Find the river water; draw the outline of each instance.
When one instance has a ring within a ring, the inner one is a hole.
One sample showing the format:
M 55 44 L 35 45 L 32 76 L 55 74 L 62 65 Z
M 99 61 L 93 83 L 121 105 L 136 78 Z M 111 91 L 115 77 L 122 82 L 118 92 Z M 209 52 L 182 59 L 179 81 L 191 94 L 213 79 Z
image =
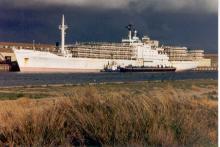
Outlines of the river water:
M 119 73 L 22 73 L 18 72 L 0 73 L 0 87 L 17 86 L 37 85 L 58 84 L 80 84 L 93 83 L 114 82 L 131 82 L 138 81 L 159 80 L 176 80 L 197 79 L 218 79 L 218 72 L 199 72 L 190 71 L 186 72 L 182 72 L 152 73 Z

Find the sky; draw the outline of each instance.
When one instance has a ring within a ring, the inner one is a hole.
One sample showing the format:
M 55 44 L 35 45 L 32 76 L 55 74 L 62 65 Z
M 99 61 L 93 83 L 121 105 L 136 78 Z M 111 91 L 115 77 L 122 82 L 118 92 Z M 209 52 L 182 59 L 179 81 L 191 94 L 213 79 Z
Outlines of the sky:
M 0 41 L 27 42 L 32 42 L 34 39 L 36 43 L 48 43 L 55 44 L 55 42 L 60 41 L 60 32 L 58 27 L 61 22 L 61 17 L 64 13 L 68 27 L 66 38 L 67 43 L 90 41 L 107 42 L 120 42 L 122 38 L 127 36 L 127 31 L 124 27 L 129 23 L 134 24 L 140 35 L 148 35 L 151 39 L 159 40 L 161 45 L 166 45 L 185 46 L 192 49 L 200 48 L 205 49 L 205 52 L 218 53 L 218 0 L 0 0 Z

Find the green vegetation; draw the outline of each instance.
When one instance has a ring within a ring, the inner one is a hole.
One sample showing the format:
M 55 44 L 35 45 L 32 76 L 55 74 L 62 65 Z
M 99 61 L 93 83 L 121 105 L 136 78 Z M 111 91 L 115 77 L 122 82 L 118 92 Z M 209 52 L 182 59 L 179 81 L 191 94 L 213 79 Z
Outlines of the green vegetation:
M 7 99 L 12 100 L 20 98 L 24 96 L 24 94 L 22 93 L 16 93 L 18 92 L 14 93 L 10 93 L 6 92 L 7 93 L 3 92 L 0 92 L 0 99 L 2 100 L 6 100 Z
M 39 99 L 48 97 L 49 95 L 45 93 L 31 93 L 15 92 L 0 92 L 0 100 L 16 100 L 16 99 L 25 97 L 33 99 Z
M 25 88 L 15 88 L 21 96 L 16 95 L 19 100 L 8 100 L 0 101 L 0 146 L 8 145 L 29 146 L 71 146 L 88 145 L 92 146 L 103 145 L 117 146 L 119 145 L 148 146 L 217 146 L 218 110 L 217 99 L 209 99 L 209 95 L 217 95 L 217 81 L 209 80 L 200 80 L 196 81 L 180 81 L 148 82 L 117 84 L 103 84 L 95 85 L 50 87 L 38 87 L 26 88 L 37 95 L 31 97 Z M 0 89 L 0 91 L 8 92 L 13 89 Z M 40 96 L 46 93 L 47 95 Z

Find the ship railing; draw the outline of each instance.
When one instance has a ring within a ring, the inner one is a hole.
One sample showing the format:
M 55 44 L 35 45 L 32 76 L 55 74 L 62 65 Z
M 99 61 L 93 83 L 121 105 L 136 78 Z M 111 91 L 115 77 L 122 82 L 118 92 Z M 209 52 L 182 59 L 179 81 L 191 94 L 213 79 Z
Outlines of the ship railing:
M 168 61 L 193 61 L 195 60 L 187 59 L 180 59 L 182 60 L 176 59 L 171 59 Z
M 113 42 L 115 43 L 109 42 L 82 42 L 78 43 L 78 41 L 76 44 L 68 45 L 68 47 L 76 46 L 81 45 L 97 45 L 101 46 L 99 45 L 104 46 L 113 46 L 111 45 L 120 46 L 124 46 L 124 44 L 122 43 L 117 43 Z

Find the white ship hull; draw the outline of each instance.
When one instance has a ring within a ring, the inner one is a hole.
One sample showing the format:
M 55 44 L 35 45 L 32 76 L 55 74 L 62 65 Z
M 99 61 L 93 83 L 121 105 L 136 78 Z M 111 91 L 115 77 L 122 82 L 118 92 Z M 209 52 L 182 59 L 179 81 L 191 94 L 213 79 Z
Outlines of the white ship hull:
M 14 49 L 14 52 L 21 72 L 98 72 L 103 69 L 107 64 L 111 64 L 112 62 L 116 62 L 118 66 L 119 65 L 122 66 L 126 66 L 130 65 L 137 66 L 135 60 L 116 60 L 108 59 L 78 58 L 67 57 L 59 56 L 55 54 L 48 52 L 35 51 L 31 50 L 21 49 Z
M 196 61 L 171 61 L 171 65 L 176 68 L 177 73 L 179 71 L 184 71 L 193 69 L 197 67 L 198 66 L 198 62 Z
M 112 63 L 113 62 L 122 67 L 130 65 L 135 66 L 139 66 L 143 65 L 140 61 L 134 60 L 120 60 L 106 59 L 84 58 L 79 58 L 67 57 L 59 56 L 55 54 L 48 52 L 37 51 L 22 49 L 14 49 L 14 52 L 21 72 L 100 72 L 100 70 L 103 70 L 105 66 Z M 180 71 L 189 70 L 197 67 L 198 63 L 194 61 L 171 61 L 171 65 L 176 68 L 176 71 Z

